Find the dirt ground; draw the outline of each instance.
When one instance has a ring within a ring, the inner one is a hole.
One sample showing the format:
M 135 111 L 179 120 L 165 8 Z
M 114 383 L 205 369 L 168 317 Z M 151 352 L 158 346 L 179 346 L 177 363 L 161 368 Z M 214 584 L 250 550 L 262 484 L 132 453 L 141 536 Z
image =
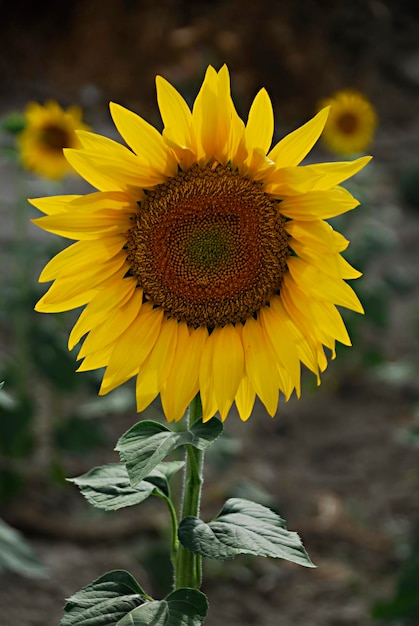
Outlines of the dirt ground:
M 202 516 L 207 519 L 216 514 L 228 496 L 256 497 L 285 517 L 289 529 L 297 531 L 317 569 L 307 569 L 270 559 L 238 558 L 230 562 L 206 562 L 203 588 L 211 605 L 205 625 L 256 626 L 371 626 L 370 612 L 375 600 L 391 597 L 419 519 L 419 452 L 406 435 L 418 423 L 419 387 L 417 380 L 419 336 L 419 211 L 406 203 L 399 191 L 401 175 L 418 160 L 419 122 L 419 50 L 416 46 L 419 23 L 414 4 L 404 3 L 396 20 L 393 2 L 366 3 L 376 17 L 375 44 L 369 43 L 365 63 L 355 54 L 356 67 L 363 68 L 359 86 L 370 86 L 382 120 L 373 149 L 374 163 L 368 178 L 368 221 L 387 232 L 393 244 L 370 265 L 371 286 L 390 271 L 403 275 L 411 287 L 403 294 L 394 292 L 389 306 L 389 325 L 361 334 L 357 343 L 330 365 L 318 389 L 307 375 L 302 398 L 282 405 L 272 421 L 258 404 L 251 419 L 243 425 L 235 414 L 228 417 L 224 436 L 208 453 Z M 0 575 L 0 626 L 59 626 L 65 598 L 110 569 L 127 569 L 148 589 L 159 595 L 168 589 L 162 574 L 166 560 L 165 516 L 159 503 L 149 502 L 140 508 L 105 515 L 91 509 L 71 484 L 53 485 L 33 479 L 18 500 L 2 504 L 1 516 L 24 533 L 50 573 L 45 579 L 31 579 L 14 574 Z M 249 35 L 243 18 L 233 30 L 234 13 L 216 2 L 214 12 L 230 21 L 213 44 L 215 17 L 210 18 L 206 2 L 202 11 L 186 11 L 187 3 L 178 3 L 186 12 L 175 28 L 168 18 L 164 24 L 174 32 L 171 42 L 178 52 L 171 64 L 167 51 L 145 70 L 146 62 L 140 67 L 143 77 L 165 67 L 178 80 L 207 58 L 230 57 L 243 93 L 267 82 L 274 85 L 275 67 L 267 63 L 259 73 L 262 42 L 257 45 L 259 57 L 239 57 L 238 50 Z M 67 99 L 82 94 L 98 131 L 110 131 L 101 102 L 109 95 L 102 73 L 95 85 L 93 61 L 80 66 L 80 76 L 67 65 L 68 85 L 58 71 L 60 59 L 45 66 L 45 52 L 36 56 L 37 73 L 29 74 L 27 60 L 38 44 L 35 34 L 20 46 L 15 39 L 16 75 L 0 62 L 0 71 L 11 91 L 0 99 L 1 114 L 23 104 L 26 98 L 40 99 L 54 95 L 54 87 L 61 86 Z M 333 58 L 334 72 L 325 70 L 323 82 L 312 79 L 306 91 L 293 100 L 287 87 L 282 125 L 287 125 L 300 115 L 300 123 L 321 89 L 339 85 L 335 64 L 345 63 L 345 80 L 351 79 L 348 49 L 367 41 L 368 21 L 361 29 L 350 8 L 344 14 L 346 37 L 335 58 L 332 49 L 319 47 L 321 29 L 310 30 L 315 54 L 304 75 L 319 74 L 326 58 Z M 118 437 L 137 419 L 134 413 L 104 417 L 109 446 L 80 457 L 67 456 L 62 460 L 68 477 L 80 474 L 99 464 L 117 460 L 111 450 Z M 297 14 L 291 11 L 291 19 L 282 23 L 282 54 L 290 60 L 279 68 L 297 84 L 304 73 L 297 53 L 298 39 L 290 39 Z M 114 55 L 113 86 L 121 102 L 133 77 L 120 74 L 125 57 Z M 15 201 L 15 189 L 9 164 L 0 163 L 4 211 Z M 358 357 L 372 344 L 381 350 L 385 367 L 373 369 Z M 82 35 L 87 46 L 88 34 L 73 15 L 71 45 Z M 6 241 L 13 232 L 5 219 L 1 240 Z M 15 34 L 20 27 L 15 11 L 10 17 Z M 334 36 L 333 21 L 329 14 L 329 47 Z M 59 50 L 59 31 L 54 30 L 54 50 Z M 96 33 L 104 29 L 105 19 L 96 24 Z M 147 110 L 150 97 L 147 91 L 142 102 Z M 359 3 L 347 2 L 337 6 L 356 7 Z M 106 14 L 110 20 L 112 2 L 108 2 Z M 314 16 L 317 3 L 307 3 Z M 301 24 L 307 35 L 309 20 Z M 41 81 L 41 66 L 47 69 Z M 136 54 L 144 52 L 138 43 Z

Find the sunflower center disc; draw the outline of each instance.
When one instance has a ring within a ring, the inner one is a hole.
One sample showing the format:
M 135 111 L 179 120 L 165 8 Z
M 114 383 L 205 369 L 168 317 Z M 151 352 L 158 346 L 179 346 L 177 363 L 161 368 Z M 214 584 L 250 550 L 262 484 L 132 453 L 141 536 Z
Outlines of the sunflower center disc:
M 271 200 L 258 183 L 247 179 L 225 167 L 207 168 L 196 165 L 148 192 L 128 233 L 127 248 L 132 275 L 136 277 L 146 296 L 154 305 L 162 307 L 167 314 L 194 327 L 202 325 L 210 327 L 243 321 L 257 313 L 279 289 L 285 270 L 289 251 L 283 218 L 278 211 L 279 203 Z
M 358 124 L 357 117 L 353 113 L 349 112 L 345 112 L 339 116 L 338 121 L 338 125 L 341 131 L 346 134 L 351 135 L 356 131 Z
M 65 148 L 70 146 L 69 136 L 68 136 L 67 132 L 60 127 L 51 124 L 44 127 L 41 132 L 41 137 L 42 141 L 47 147 L 53 151 L 61 151 Z

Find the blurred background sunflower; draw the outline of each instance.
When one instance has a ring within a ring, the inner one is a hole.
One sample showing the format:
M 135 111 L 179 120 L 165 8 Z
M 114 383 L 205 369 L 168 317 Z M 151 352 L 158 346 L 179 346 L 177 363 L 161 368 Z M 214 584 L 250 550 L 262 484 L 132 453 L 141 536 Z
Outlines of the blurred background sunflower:
M 81 147 L 75 130 L 86 130 L 90 128 L 82 122 L 82 109 L 78 106 L 72 106 L 65 110 L 55 101 L 48 101 L 43 105 L 31 101 L 27 106 L 24 113 L 24 130 L 18 135 L 18 144 L 23 167 L 34 173 L 52 180 L 61 180 L 66 174 L 75 172 L 64 156 L 63 149 Z
M 377 124 L 377 115 L 373 106 L 363 94 L 353 90 L 343 90 L 324 100 L 320 104 L 320 108 L 330 106 L 329 116 L 323 132 L 322 139 L 327 147 L 338 155 L 348 156 L 363 152 L 369 149 L 372 143 L 374 134 Z

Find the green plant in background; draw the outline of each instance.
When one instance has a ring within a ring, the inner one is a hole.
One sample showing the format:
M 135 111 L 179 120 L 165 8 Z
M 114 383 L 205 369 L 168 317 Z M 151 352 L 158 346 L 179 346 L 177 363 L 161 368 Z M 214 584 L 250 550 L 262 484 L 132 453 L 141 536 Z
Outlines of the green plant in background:
M 43 270 L 39 280 L 54 283 L 36 305 L 37 311 L 55 313 L 85 306 L 70 334 L 69 347 L 73 348 L 85 337 L 78 354 L 81 371 L 104 370 L 99 394 L 105 394 L 135 377 L 137 410 L 142 412 L 159 395 L 166 419 L 180 424 L 174 430 L 159 422 L 144 419 L 124 433 L 116 446 L 121 462 L 98 467 L 72 480 L 91 504 L 107 511 L 138 505 L 151 496 L 159 497 L 167 507 L 171 531 L 172 591 L 157 601 L 126 571 L 111 571 L 76 593 L 67 601 L 62 626 L 180 625 L 199 626 L 205 619 L 208 601 L 202 591 L 202 558 L 225 560 L 241 554 L 280 558 L 308 567 L 314 567 L 297 534 L 287 530 L 284 520 L 268 507 L 245 498 L 229 498 L 215 518 L 207 522 L 200 518 L 204 453 L 221 434 L 233 402 L 242 421 L 249 419 L 257 395 L 270 415 L 276 414 L 280 392 L 287 400 L 294 391 L 299 395 L 301 362 L 319 378 L 327 366 L 324 346 L 334 354 L 336 342 L 351 343 L 336 305 L 362 313 L 362 304 L 345 281 L 360 275 L 340 254 L 350 243 L 325 221 L 356 207 L 360 203 L 339 184 L 366 166 L 369 156 L 350 162 L 299 165 L 321 134 L 328 115 L 327 108 L 270 149 L 274 127 L 273 107 L 264 88 L 254 98 L 246 126 L 237 114 L 230 93 L 229 73 L 225 66 L 218 72 L 209 67 L 192 109 L 165 79 L 157 77 L 157 95 L 164 126 L 162 134 L 140 117 L 118 105 L 110 104 L 115 125 L 132 151 L 107 138 L 83 131 L 77 133 L 83 148 L 64 150 L 69 163 L 100 191 L 82 196 L 39 198 L 30 201 L 46 215 L 34 221 L 41 228 L 76 241 L 53 258 Z M 181 501 L 172 495 L 169 481 L 180 470 L 184 471 Z M 184 461 L 171 459 L 177 449 L 184 451 Z
M 8 525 L 0 518 L 0 573 L 7 572 L 13 572 L 22 575 L 32 577 L 47 576 L 47 570 L 33 552 L 31 548 L 22 536 L 22 535 Z
M 378 620 L 385 620 L 388 622 L 405 626 L 416 626 L 418 622 L 419 610 L 419 527 L 417 527 L 410 549 L 410 553 L 403 566 L 400 573 L 393 598 L 389 600 L 378 601 L 373 608 L 371 613 L 372 617 Z

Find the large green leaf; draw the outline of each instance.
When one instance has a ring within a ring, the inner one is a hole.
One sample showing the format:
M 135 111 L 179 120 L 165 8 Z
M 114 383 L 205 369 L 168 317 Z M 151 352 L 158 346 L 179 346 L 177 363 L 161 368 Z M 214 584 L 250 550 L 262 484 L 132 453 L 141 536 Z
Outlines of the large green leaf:
M 201 592 L 195 589 L 185 588 L 181 588 L 168 595 L 164 600 L 151 602 L 145 604 L 132 611 L 118 623 L 118 626 L 200 626 L 203 622 L 207 613 L 208 605 L 206 596 Z
M 173 432 L 164 425 L 157 422 L 145 420 L 136 424 L 119 439 L 116 449 L 120 454 L 121 459 L 127 468 L 132 485 L 136 485 L 141 481 L 165 458 L 179 446 L 189 444 L 201 450 L 212 444 L 222 432 L 223 428 L 221 421 L 215 417 L 205 423 L 199 421 L 194 424 L 190 430 L 179 432 Z
M 167 596 L 164 600 L 154 601 L 143 591 L 136 581 L 128 572 L 121 570 L 115 570 L 104 575 L 72 596 L 65 605 L 65 615 L 59 626 L 200 626 L 205 618 L 208 606 L 206 596 L 202 593 L 193 589 L 179 589 Z
M 162 494 L 168 496 L 169 490 L 168 481 L 173 474 L 184 466 L 184 462 L 161 463 L 143 480 L 134 487 L 131 485 L 127 469 L 122 463 L 110 464 L 94 468 L 85 474 L 69 480 L 77 485 L 90 504 L 98 508 L 110 511 L 139 504 L 152 495 Z
M 230 559 L 239 554 L 246 554 L 285 559 L 307 567 L 315 567 L 308 556 L 297 533 L 288 531 L 285 526 L 285 521 L 270 509 L 264 506 L 245 499 L 231 498 L 225 504 L 219 515 L 208 524 L 198 518 L 191 516 L 184 518 L 180 524 L 178 532 L 181 543 L 187 548 L 193 552 L 209 558 L 218 559 Z
M 44 576 L 48 573 L 46 569 L 33 552 L 30 546 L 21 534 L 0 519 L 0 572 L 6 570 L 27 576 Z
M 146 602 L 147 596 L 134 578 L 127 572 L 123 570 L 115 570 L 105 574 L 69 598 L 64 608 L 65 614 L 59 626 L 117 626 L 124 617 L 136 608 Z

